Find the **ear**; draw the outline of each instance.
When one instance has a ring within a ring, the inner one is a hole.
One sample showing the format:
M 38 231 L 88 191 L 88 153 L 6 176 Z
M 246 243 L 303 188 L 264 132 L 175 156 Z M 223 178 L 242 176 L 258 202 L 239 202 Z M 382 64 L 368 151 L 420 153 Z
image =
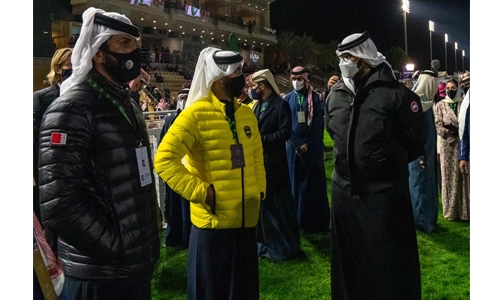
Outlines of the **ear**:
M 61 75 L 62 75 L 62 68 L 61 67 L 57 65 L 56 67 L 55 65 L 55 70 L 56 74 Z
M 103 51 L 102 51 L 99 49 L 94 56 L 93 59 L 94 62 L 102 64 L 104 63 L 104 55 Z

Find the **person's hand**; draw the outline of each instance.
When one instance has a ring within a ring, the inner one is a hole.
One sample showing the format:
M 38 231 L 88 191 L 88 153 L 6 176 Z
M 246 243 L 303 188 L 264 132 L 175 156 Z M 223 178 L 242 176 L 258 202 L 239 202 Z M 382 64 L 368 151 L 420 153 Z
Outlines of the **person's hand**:
M 459 166 L 460 172 L 464 175 L 469 175 L 469 162 L 465 160 L 460 160 L 459 162 Z
M 148 107 L 147 101 L 143 101 L 141 104 L 141 109 L 144 111 L 146 111 Z
M 307 144 L 305 143 L 299 147 L 296 151 L 296 152 L 298 155 L 302 155 L 303 153 L 307 152 Z
M 421 156 L 420 163 L 420 167 L 421 165 L 422 169 L 425 169 L 427 164 L 427 160 L 426 156 Z
M 336 75 L 334 75 L 330 77 L 328 82 L 327 85 L 328 90 L 330 90 L 332 86 L 338 82 L 339 81 L 339 77 Z
M 141 74 L 133 80 L 129 82 L 129 86 L 131 90 L 132 91 L 137 92 L 141 90 L 143 84 L 149 84 L 150 79 L 150 75 L 144 70 L 141 67 Z
M 214 189 L 212 185 L 210 185 L 207 189 L 207 194 L 205 202 L 211 209 L 213 212 L 215 208 L 215 195 Z

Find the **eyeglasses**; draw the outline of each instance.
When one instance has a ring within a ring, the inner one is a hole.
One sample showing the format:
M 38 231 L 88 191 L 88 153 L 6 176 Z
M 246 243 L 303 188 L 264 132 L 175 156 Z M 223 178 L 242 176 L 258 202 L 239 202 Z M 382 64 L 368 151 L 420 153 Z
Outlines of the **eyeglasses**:
M 348 62 L 353 56 L 349 53 L 344 53 L 338 56 L 339 63 L 340 62 Z

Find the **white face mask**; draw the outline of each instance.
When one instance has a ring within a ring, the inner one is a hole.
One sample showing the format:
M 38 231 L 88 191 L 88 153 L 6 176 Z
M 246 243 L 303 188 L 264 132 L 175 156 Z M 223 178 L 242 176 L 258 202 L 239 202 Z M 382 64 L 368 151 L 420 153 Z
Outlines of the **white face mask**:
M 361 67 L 357 68 L 357 63 L 359 62 L 359 58 L 358 61 L 354 62 L 350 60 L 349 59 L 346 63 L 343 59 L 339 64 L 339 67 L 342 73 L 342 76 L 346 78 L 351 78 L 351 79 L 358 73 L 361 68 Z
M 294 80 L 292 81 L 293 87 L 296 90 L 301 90 L 304 86 L 304 81 L 300 81 Z

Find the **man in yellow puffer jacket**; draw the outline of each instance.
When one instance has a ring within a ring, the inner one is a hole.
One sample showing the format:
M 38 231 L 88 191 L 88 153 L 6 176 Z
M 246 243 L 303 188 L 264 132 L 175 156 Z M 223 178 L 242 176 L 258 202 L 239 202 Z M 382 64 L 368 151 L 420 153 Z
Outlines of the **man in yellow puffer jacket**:
M 255 227 L 258 221 L 260 201 L 265 198 L 266 182 L 262 144 L 257 122 L 251 108 L 235 100 L 241 94 L 245 82 L 242 70 L 243 58 L 236 52 L 208 47 L 201 52 L 197 64 L 186 106 L 169 129 L 159 146 L 155 161 L 155 168 L 160 177 L 177 193 L 190 202 L 192 228 L 190 238 L 188 256 L 188 299 L 259 299 L 258 261 Z

